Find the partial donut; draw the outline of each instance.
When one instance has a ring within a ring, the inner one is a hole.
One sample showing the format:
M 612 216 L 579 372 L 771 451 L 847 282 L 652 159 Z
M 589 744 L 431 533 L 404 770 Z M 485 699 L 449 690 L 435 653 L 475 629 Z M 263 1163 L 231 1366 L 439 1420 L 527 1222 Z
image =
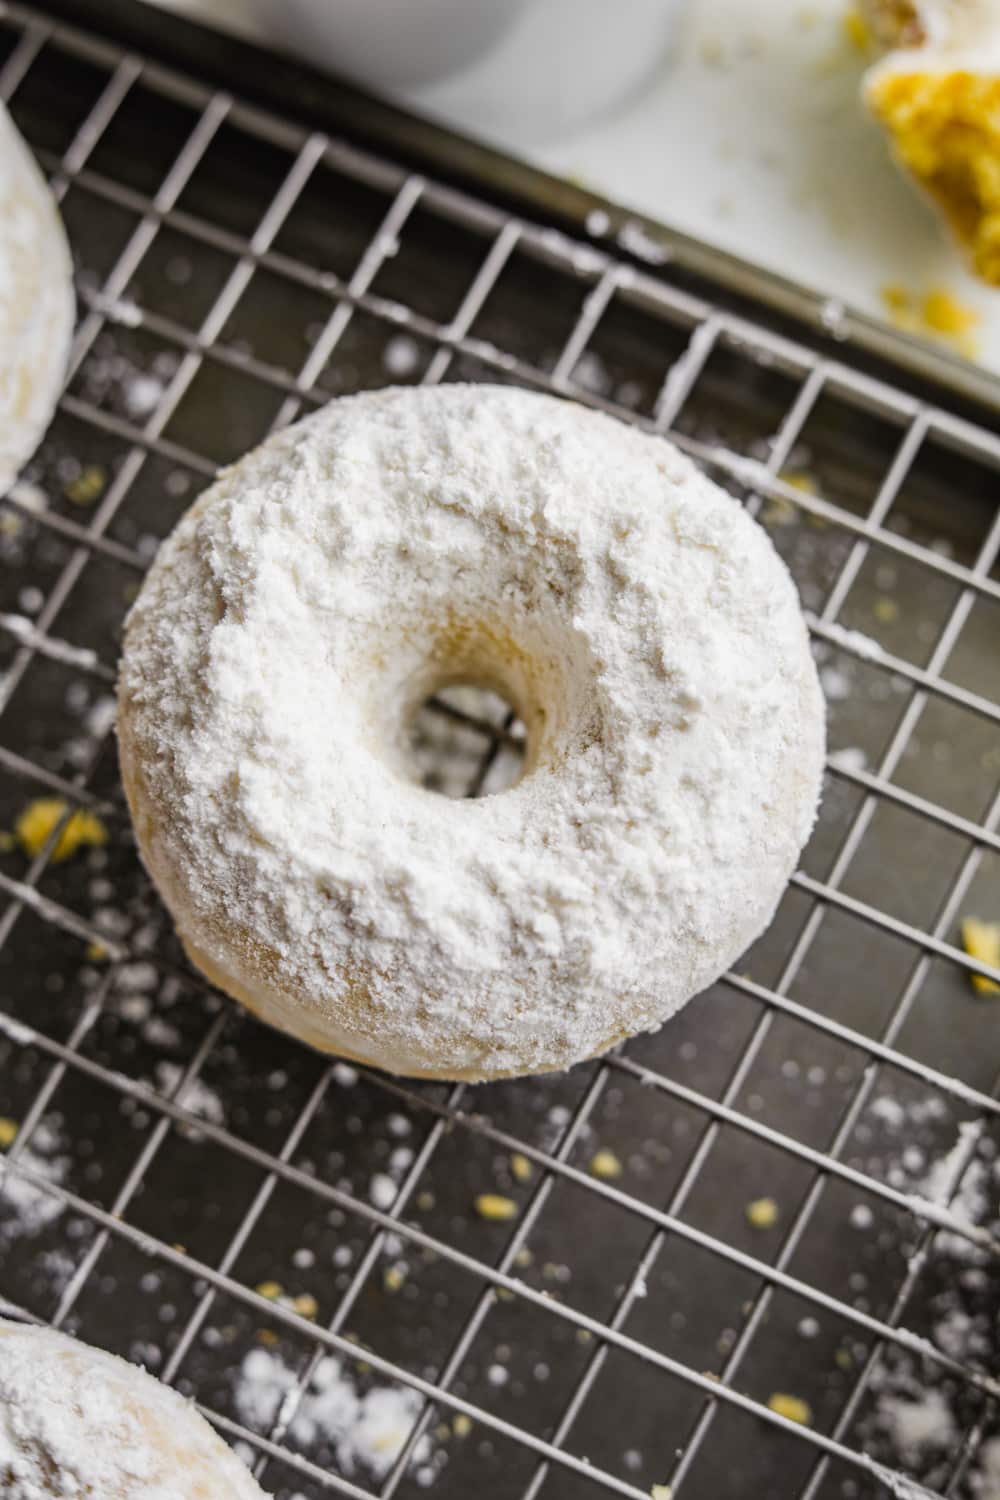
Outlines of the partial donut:
M 261 1017 L 322 1049 L 408 1075 L 477 1079 L 564 1068 L 660 1023 L 720 974 L 767 925 L 815 817 L 824 748 L 824 708 L 793 583 L 763 530 L 668 443 L 564 401 L 508 388 L 453 385 L 342 398 L 267 442 L 225 473 L 189 511 L 162 548 L 128 620 L 120 681 L 121 764 L 140 850 L 196 966 Z M 457 681 L 492 688 L 515 706 L 528 731 L 525 775 L 511 790 L 474 800 L 450 801 L 414 783 L 407 731 L 428 696 Z
M 139 1368 L 53 1331 L 0 1320 L 0 1492 L 6 1500 L 150 1500 L 261 1500 L 264 1495 L 249 1472 L 189 1402 Z
M 6 491 L 38 443 L 51 418 L 65 370 L 74 319 L 71 256 L 55 202 L 35 162 L 6 111 L 0 103 L 0 495 Z

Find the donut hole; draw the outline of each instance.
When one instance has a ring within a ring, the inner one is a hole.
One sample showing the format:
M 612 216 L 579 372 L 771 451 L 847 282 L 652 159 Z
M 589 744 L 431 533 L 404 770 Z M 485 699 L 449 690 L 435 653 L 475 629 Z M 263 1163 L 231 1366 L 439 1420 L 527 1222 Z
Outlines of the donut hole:
M 489 796 L 511 789 L 542 767 L 557 767 L 581 740 L 581 730 L 592 709 L 591 676 L 559 617 L 519 614 L 478 616 L 447 606 L 399 620 L 371 662 L 369 709 L 365 709 L 372 751 L 398 776 L 425 789 L 459 799 Z
M 456 682 L 442 688 L 419 704 L 409 726 L 407 751 L 414 778 L 426 789 L 455 799 L 499 794 L 513 787 L 524 775 L 527 745 L 525 727 L 514 706 L 502 693 L 474 682 Z

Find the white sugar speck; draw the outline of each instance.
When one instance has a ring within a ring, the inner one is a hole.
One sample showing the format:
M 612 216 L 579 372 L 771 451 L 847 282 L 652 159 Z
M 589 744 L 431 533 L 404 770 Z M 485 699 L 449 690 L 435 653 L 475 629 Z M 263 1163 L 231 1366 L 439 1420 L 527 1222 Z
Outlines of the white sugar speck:
M 863 771 L 867 768 L 868 758 L 866 753 L 861 747 L 846 747 L 829 755 L 830 764 L 846 771 Z
M 376 1173 L 371 1180 L 369 1188 L 369 1194 L 372 1204 L 381 1211 L 386 1211 L 392 1207 L 397 1195 L 397 1185 L 387 1173 Z
M 420 360 L 420 349 L 415 340 L 407 335 L 396 335 L 388 341 L 383 351 L 382 362 L 387 373 L 396 378 L 404 378 L 412 374 L 418 367 Z
M 127 411 L 133 417 L 146 416 L 154 410 L 164 394 L 164 383 L 153 375 L 138 375 L 129 381 L 125 388 L 125 403 Z

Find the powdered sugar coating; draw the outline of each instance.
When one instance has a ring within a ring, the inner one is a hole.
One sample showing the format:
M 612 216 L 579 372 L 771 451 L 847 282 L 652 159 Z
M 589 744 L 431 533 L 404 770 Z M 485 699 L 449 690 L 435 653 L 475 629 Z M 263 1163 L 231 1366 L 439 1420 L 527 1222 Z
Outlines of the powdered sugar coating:
M 190 1403 L 137 1367 L 53 1331 L 0 1321 L 0 1494 L 10 1500 L 148 1500 L 262 1500 L 262 1492 L 248 1471 Z
M 66 362 L 74 314 L 70 254 L 58 212 L 44 180 L 5 109 L 0 102 L 0 494 L 7 489 L 38 442 L 52 414 Z
M 459 385 L 372 393 L 341 400 L 276 436 L 224 474 L 183 519 L 162 549 L 129 619 L 120 685 L 121 758 L 140 847 L 192 957 L 213 980 L 269 1020 L 320 1047 L 408 1074 L 477 1078 L 566 1067 L 664 1019 L 715 978 L 767 924 L 815 818 L 823 751 L 823 704 L 793 584 L 763 530 L 668 443 L 568 403 L 514 389 Z M 406 723 L 426 695 L 452 680 L 481 681 L 517 704 L 528 729 L 527 775 L 511 791 L 451 803 L 407 780 Z

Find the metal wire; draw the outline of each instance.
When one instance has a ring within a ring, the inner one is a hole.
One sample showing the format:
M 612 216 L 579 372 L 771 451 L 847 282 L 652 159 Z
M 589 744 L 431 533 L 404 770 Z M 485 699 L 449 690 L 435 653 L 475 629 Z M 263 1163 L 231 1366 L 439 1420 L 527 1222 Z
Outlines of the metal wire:
M 64 393 L 61 410 L 95 433 L 125 442 L 126 455 L 88 524 L 25 507 L 16 487 L 4 503 L 73 546 L 29 632 L 0 618 L 18 645 L 0 695 L 0 718 L 38 657 L 69 661 L 98 681 L 112 681 L 114 667 L 62 638 L 59 619 L 92 558 L 106 557 L 142 575 L 144 557 L 108 533 L 151 457 L 163 458 L 206 480 L 216 464 L 167 436 L 168 424 L 205 363 L 238 370 L 280 397 L 275 426 L 326 399 L 317 383 L 357 312 L 415 334 L 434 349 L 422 379 L 435 384 L 459 357 L 490 373 L 577 398 L 672 436 L 709 467 L 749 491 L 749 509 L 782 500 L 854 539 L 820 611 L 808 618 L 815 638 L 907 684 L 913 693 L 879 764 L 869 772 L 830 761 L 829 772 L 861 796 L 826 878 L 798 873 L 793 887 L 808 900 L 808 912 L 773 986 L 733 973 L 723 981 L 729 995 L 753 1003 L 757 1019 L 718 1099 L 619 1052 L 599 1064 L 554 1145 L 544 1148 L 491 1124 L 468 1108 L 465 1085 L 441 1099 L 373 1073 L 370 1085 L 433 1122 L 388 1212 L 301 1169 L 293 1158 L 326 1103 L 332 1072 L 326 1067 L 276 1153 L 190 1111 L 184 1098 L 218 1041 L 228 1013 L 217 1014 L 169 1089 L 159 1091 L 102 1065 L 83 1049 L 123 964 L 137 955 L 41 888 L 62 829 L 78 805 L 121 821 L 121 808 L 90 790 L 101 742 L 72 780 L 0 746 L 0 764 L 12 777 L 60 793 L 68 809 L 20 880 L 0 873 L 9 904 L 0 922 L 2 948 L 25 910 L 86 942 L 103 943 L 112 962 L 64 1042 L 0 1013 L 0 1034 L 47 1059 L 48 1068 L 1 1166 L 71 1208 L 95 1230 L 51 1317 L 56 1327 L 70 1318 L 112 1241 L 123 1241 L 179 1271 L 200 1289 L 162 1374 L 176 1380 L 216 1300 L 223 1295 L 297 1334 L 313 1350 L 266 1437 L 209 1410 L 221 1429 L 253 1446 L 265 1485 L 274 1460 L 323 1489 L 368 1500 L 373 1491 L 309 1461 L 286 1440 L 322 1354 L 356 1355 L 346 1324 L 391 1235 L 476 1278 L 480 1293 L 434 1380 L 367 1350 L 372 1369 L 420 1393 L 421 1414 L 377 1493 L 395 1495 L 437 1410 L 460 1413 L 532 1454 L 536 1463 L 522 1494 L 534 1500 L 554 1469 L 604 1491 L 644 1500 L 645 1489 L 571 1451 L 570 1439 L 611 1351 L 673 1378 L 705 1398 L 670 1476 L 680 1492 L 721 1410 L 742 1411 L 806 1446 L 814 1461 L 802 1495 L 815 1496 L 831 1459 L 891 1488 L 913 1483 L 874 1464 L 852 1439 L 853 1425 L 884 1345 L 917 1356 L 992 1404 L 1000 1384 L 907 1328 L 903 1322 L 937 1230 L 944 1229 L 994 1258 L 1000 1243 L 949 1206 L 978 1142 L 1000 1115 L 999 1100 L 907 1054 L 900 1037 L 933 961 L 1000 981 L 1000 971 L 962 952 L 948 937 L 983 858 L 1000 853 L 1000 794 L 981 824 L 895 783 L 894 776 L 929 702 L 949 704 L 1000 725 L 1000 703 L 948 677 L 953 650 L 978 601 L 999 601 L 1000 512 L 969 566 L 901 534 L 886 521 L 930 439 L 1000 472 L 998 434 L 860 371 L 843 344 L 834 359 L 595 248 L 345 143 L 301 127 L 25 5 L 0 4 L 0 17 L 20 35 L 0 73 L 0 98 L 12 99 L 49 48 L 101 68 L 107 80 L 62 157 L 40 152 L 59 198 L 71 188 L 136 215 L 137 223 L 100 288 L 83 290 L 84 312 L 74 344 L 69 378 L 79 372 L 161 230 L 171 228 L 229 258 L 231 270 L 197 330 L 144 305 L 131 308 L 143 328 L 177 352 L 179 363 L 143 424 L 104 411 L 76 391 Z M 263 1297 L 240 1281 L 236 1263 L 281 1183 L 369 1224 L 372 1237 L 325 1328 Z M 456 1381 L 499 1295 L 594 1339 L 594 1349 L 547 1438 L 455 1393 Z M 831 1312 L 872 1342 L 831 1433 L 791 1422 L 735 1385 L 778 1291 Z M 195 1127 L 206 1140 L 263 1172 L 262 1182 L 215 1266 L 134 1227 L 127 1212 L 176 1126 Z M 605 1319 L 538 1291 L 518 1275 L 519 1257 L 555 1189 L 565 1182 L 639 1221 L 649 1230 L 644 1249 Z M 751 1276 L 757 1288 L 718 1377 L 692 1367 L 626 1331 L 637 1299 L 668 1242 L 688 1243 Z M 858 1308 L 790 1269 L 830 1182 L 846 1184 L 918 1221 L 919 1244 L 885 1318 Z M 454 1130 L 522 1155 L 538 1169 L 532 1192 L 496 1266 L 405 1219 L 444 1136 Z M 977 1117 L 940 1202 L 918 1199 L 843 1159 L 885 1067 L 919 1081 Z M 703 1123 L 686 1168 L 663 1209 L 579 1168 L 572 1157 L 612 1079 L 630 1078 L 692 1108 Z M 39 1174 L 25 1157 L 34 1131 L 68 1073 L 142 1104 L 155 1122 L 108 1210 Z M 770 1262 L 689 1223 L 684 1212 L 723 1128 L 769 1146 L 808 1172 L 808 1187 Z M 776 1024 L 785 1019 L 854 1049 L 868 1060 L 824 1149 L 768 1124 L 739 1106 L 744 1087 Z M 915 926 L 841 888 L 877 810 L 896 806 L 964 840 L 962 865 L 933 923 Z M 793 992 L 830 912 L 846 913 L 912 950 L 913 968 L 879 1035 L 870 1037 L 795 999 Z M 864 515 L 790 484 L 781 476 L 821 398 L 831 395 L 893 424 L 899 442 L 884 479 Z M 843 607 L 873 547 L 959 589 L 925 668 L 860 641 L 839 623 Z M 694 437 L 677 425 L 712 356 L 721 348 L 749 352 L 798 383 L 764 461 Z M 558 271 L 581 290 L 578 315 L 549 371 L 473 336 L 475 322 L 515 252 Z M 276 249 L 279 233 L 320 163 L 386 196 L 386 212 L 346 280 Z M 418 206 L 479 237 L 483 255 L 449 322 L 437 322 L 372 290 Z M 615 304 L 688 332 L 687 348 L 668 370 L 649 419 L 579 385 L 578 364 Z M 285 177 L 248 238 L 178 205 L 224 123 L 288 154 Z M 138 84 L 195 111 L 191 132 L 151 198 L 95 169 L 90 160 L 130 93 Z M 299 370 L 281 369 L 226 342 L 225 326 L 260 269 L 323 297 L 329 312 Z M 506 732 L 472 720 L 466 726 L 486 731 L 479 785 Z M 956 1484 L 988 1419 L 980 1412 L 955 1463 Z

